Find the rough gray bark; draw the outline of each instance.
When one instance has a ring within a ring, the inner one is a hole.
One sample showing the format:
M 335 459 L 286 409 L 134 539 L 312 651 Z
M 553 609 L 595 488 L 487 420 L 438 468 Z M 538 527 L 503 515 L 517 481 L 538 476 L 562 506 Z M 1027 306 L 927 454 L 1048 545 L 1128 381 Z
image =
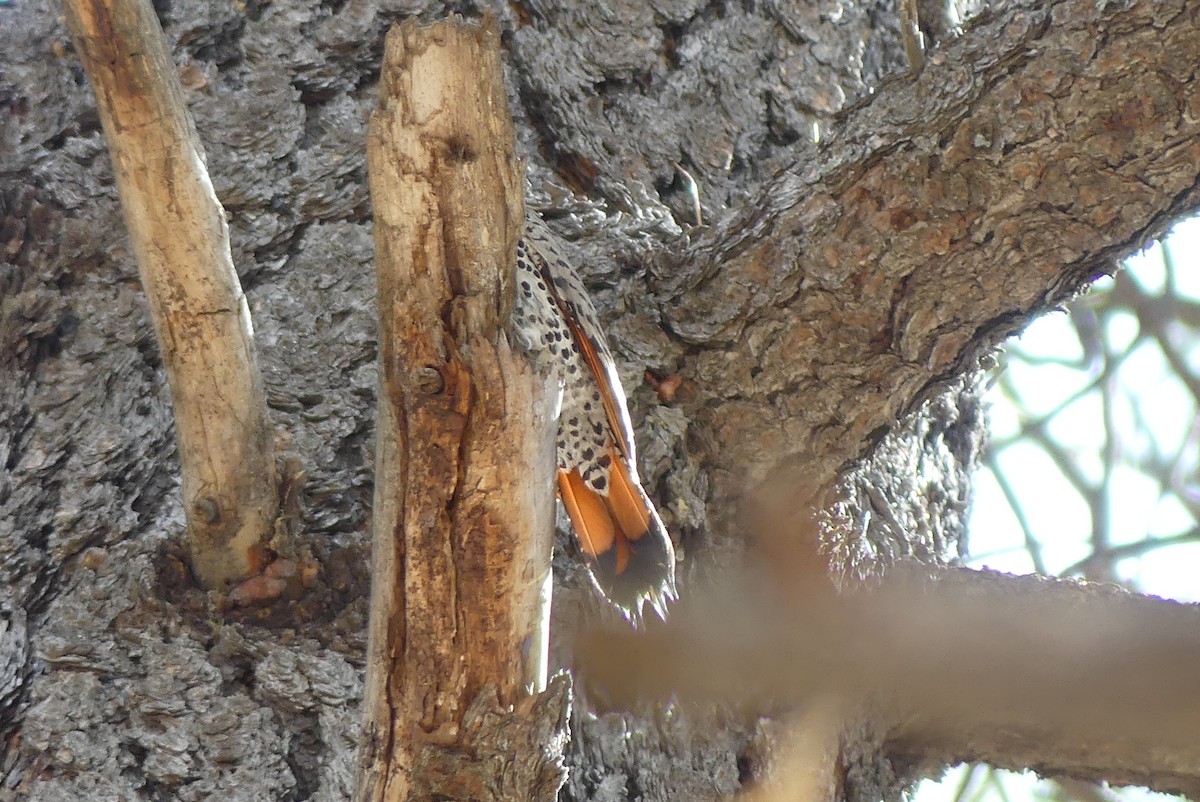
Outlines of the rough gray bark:
M 509 89 L 534 201 L 577 243 L 579 264 L 609 325 L 637 421 L 645 481 L 682 544 L 684 589 L 744 548 L 737 503 L 746 476 L 823 486 L 844 471 L 843 516 L 866 534 L 826 544 L 849 570 L 873 573 L 899 555 L 936 562 L 959 535 L 968 468 L 978 448 L 973 392 L 953 378 L 1032 314 L 1059 302 L 1117 257 L 1196 204 L 1197 2 L 1021 2 L 1002 7 L 960 39 L 940 38 L 920 78 L 883 80 L 906 69 L 891 3 L 733 3 L 662 0 L 605 4 L 495 3 L 509 51 Z M 123 231 L 95 110 L 53 3 L 23 0 L 0 8 L 0 398 L 0 611 L 0 711 L 8 732 L 0 796 L 39 799 L 343 799 L 348 797 L 366 627 L 366 543 L 375 391 L 372 251 L 365 184 L 365 130 L 387 23 L 409 15 L 440 16 L 443 3 L 175 3 L 160 12 L 221 200 L 229 214 L 234 260 L 248 295 L 279 441 L 304 467 L 302 532 L 322 570 L 306 596 L 255 610 L 227 611 L 191 586 L 171 543 L 183 526 L 166 384 Z M 736 792 L 770 750 L 770 726 L 721 716 L 575 716 L 568 799 L 702 799 Z M 843 742 L 846 799 L 892 798 L 921 765 L 865 720 Z M 560 559 L 552 650 L 566 664 L 571 633 L 605 613 L 568 559 Z M 641 374 L 683 377 L 672 403 L 661 403 Z M 1054 768 L 1052 744 L 1041 744 L 1042 766 Z

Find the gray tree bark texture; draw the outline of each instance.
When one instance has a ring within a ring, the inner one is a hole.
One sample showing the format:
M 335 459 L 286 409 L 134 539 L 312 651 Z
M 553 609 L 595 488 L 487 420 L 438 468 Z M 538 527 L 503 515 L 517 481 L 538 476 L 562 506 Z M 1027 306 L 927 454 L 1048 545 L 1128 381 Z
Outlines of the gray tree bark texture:
M 777 537 L 810 540 L 843 584 L 876 577 L 902 559 L 940 570 L 962 532 L 970 470 L 982 446 L 974 371 L 992 347 L 1199 204 L 1200 148 L 1200 1 L 1008 1 L 963 25 L 940 20 L 922 73 L 909 75 L 893 2 L 493 3 L 507 50 L 508 90 L 532 201 L 574 245 L 575 260 L 606 319 L 637 423 L 643 477 L 680 544 L 682 591 L 701 593 L 706 576 L 773 543 L 747 538 L 746 488 L 777 499 Z M 3 754 L 0 799 L 346 800 L 351 791 L 365 652 L 376 346 L 372 233 L 365 175 L 365 141 L 387 26 L 402 19 L 475 8 L 435 2 L 160 3 L 158 9 L 230 228 L 233 259 L 250 305 L 278 447 L 304 468 L 299 529 L 321 570 L 307 594 L 268 606 L 230 610 L 194 586 L 177 547 L 185 523 L 167 384 L 121 217 L 96 109 L 54 2 L 19 0 L 0 6 L 0 671 Z M 566 800 L 707 799 L 733 795 L 775 760 L 776 730 L 767 714 L 665 710 L 593 715 L 583 697 L 573 707 Z M 1013 766 L 1036 754 L 1041 770 L 1186 788 L 1188 777 L 1149 775 L 1133 753 L 1114 753 L 1107 768 L 1083 764 L 1070 744 L 942 736 L 934 743 L 864 715 L 841 734 L 837 795 L 847 800 L 895 799 L 911 780 L 949 760 L 978 757 Z M 573 634 L 608 615 L 569 555 L 556 558 L 552 661 L 570 666 Z M 824 530 L 807 526 L 809 496 L 833 511 Z

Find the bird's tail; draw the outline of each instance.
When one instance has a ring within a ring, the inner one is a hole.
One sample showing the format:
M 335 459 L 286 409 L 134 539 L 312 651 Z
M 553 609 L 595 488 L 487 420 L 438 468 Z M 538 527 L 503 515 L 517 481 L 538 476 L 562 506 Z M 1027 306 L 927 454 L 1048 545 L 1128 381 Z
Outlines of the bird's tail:
M 576 471 L 558 470 L 558 484 L 561 498 L 572 522 L 575 534 L 595 582 L 604 594 L 631 617 L 640 617 L 643 604 L 648 601 L 660 617 L 665 617 L 666 604 L 676 598 L 674 549 L 658 513 L 624 458 L 613 448 L 611 452 L 612 462 L 606 495 L 593 490 Z

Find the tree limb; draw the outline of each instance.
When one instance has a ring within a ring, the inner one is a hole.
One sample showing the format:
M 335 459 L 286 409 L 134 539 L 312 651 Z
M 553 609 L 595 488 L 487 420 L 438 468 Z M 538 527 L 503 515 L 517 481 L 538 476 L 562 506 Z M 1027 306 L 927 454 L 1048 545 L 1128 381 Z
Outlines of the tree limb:
M 368 157 L 375 231 L 380 327 L 380 380 L 374 515 L 374 566 L 358 800 L 553 799 L 562 780 L 561 742 L 539 738 L 536 747 L 512 754 L 512 742 L 529 740 L 527 733 L 564 732 L 569 686 L 565 677 L 536 704 L 527 696 L 545 688 L 553 518 L 554 414 L 551 387 L 507 341 L 516 246 L 523 224 L 523 185 L 502 78 L 496 24 L 490 16 L 482 27 L 456 19 L 424 27 L 410 21 L 393 29 L 387 38 L 378 109 L 369 124 Z
M 1112 586 L 953 569 L 928 577 L 924 571 L 898 571 L 876 590 L 842 598 L 812 594 L 787 602 L 761 594 L 762 583 L 680 608 L 670 626 L 648 636 L 619 632 L 594 634 L 584 642 L 579 656 L 590 683 L 609 697 L 643 693 L 709 702 L 718 699 L 760 710 L 768 700 L 800 702 L 829 695 L 869 700 L 892 762 L 930 767 L 967 760 L 1122 784 L 1148 785 L 1162 791 L 1194 793 L 1200 788 L 1199 703 L 1194 691 L 1196 666 L 1200 661 L 1200 607 L 1143 597 Z
M 133 247 L 172 391 L 192 568 L 206 587 L 215 588 L 252 573 L 257 550 L 272 532 L 278 506 L 273 448 L 248 307 L 232 264 L 227 225 L 206 170 L 203 150 L 181 95 L 179 79 L 154 12 L 148 0 L 67 0 L 64 4 L 68 24 L 96 98 Z
M 658 291 L 668 328 L 689 348 L 681 372 L 699 392 L 693 417 L 710 433 L 713 462 L 754 483 L 789 463 L 802 463 L 816 484 L 825 485 L 850 461 L 867 454 L 891 426 L 948 377 L 967 371 L 980 354 L 1017 330 L 1037 312 L 1052 308 L 1200 202 L 1200 106 L 1195 95 L 1192 65 L 1200 61 L 1200 3 L 1190 0 L 1115 4 L 1076 0 L 1008 4 L 932 57 L 916 80 L 894 79 L 863 103 L 847 111 L 816 159 L 797 162 L 770 183 L 755 203 L 692 242 L 685 254 L 660 268 Z

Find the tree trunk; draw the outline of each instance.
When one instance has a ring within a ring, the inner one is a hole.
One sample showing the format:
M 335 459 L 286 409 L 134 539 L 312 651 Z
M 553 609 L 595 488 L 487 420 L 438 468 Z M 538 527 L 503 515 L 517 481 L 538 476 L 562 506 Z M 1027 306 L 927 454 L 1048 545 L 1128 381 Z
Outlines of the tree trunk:
M 567 239 L 607 325 L 631 400 L 645 483 L 680 545 L 683 597 L 716 599 L 703 581 L 721 569 L 762 560 L 780 568 L 758 582 L 781 597 L 830 573 L 843 589 L 909 559 L 938 574 L 962 532 L 970 468 L 979 455 L 981 421 L 972 377 L 981 356 L 1035 314 L 1059 303 L 1197 203 L 1200 115 L 1192 66 L 1200 60 L 1200 2 L 1000 2 L 957 37 L 949 24 L 932 36 L 923 71 L 912 77 L 893 3 L 662 3 L 493 3 L 507 55 L 507 88 L 531 201 Z M 405 16 L 442 17 L 443 3 L 174 3 L 159 10 L 229 230 L 233 259 L 252 312 L 271 421 L 289 434 L 280 447 L 305 470 L 299 530 L 321 570 L 304 597 L 228 612 L 196 586 L 177 547 L 185 522 L 166 377 L 124 229 L 98 115 L 55 4 L 26 0 L 0 9 L 0 461 L 0 710 L 6 733 L 0 799 L 348 799 L 352 791 L 364 664 L 377 376 L 372 231 L 365 170 L 366 122 L 376 105 L 385 29 Z M 840 799 L 895 799 L 912 779 L 978 753 L 965 737 L 916 738 L 889 714 L 855 702 L 826 709 L 824 696 L 780 710 L 679 709 L 602 712 L 599 689 L 586 689 L 573 708 L 565 799 L 723 799 L 800 753 L 819 768 L 831 741 L 838 751 L 834 774 L 808 773 Z M 1080 763 L 1077 743 L 1043 732 L 1039 744 L 993 744 L 988 759 L 1017 766 L 1035 755 L 1040 769 L 1183 789 L 1194 776 L 1161 770 L 1130 751 L 1103 766 Z M 573 667 L 575 637 L 608 613 L 559 538 L 550 667 Z M 987 579 L 1015 598 L 1025 583 Z M 1044 605 L 1076 603 L 1048 592 Z

